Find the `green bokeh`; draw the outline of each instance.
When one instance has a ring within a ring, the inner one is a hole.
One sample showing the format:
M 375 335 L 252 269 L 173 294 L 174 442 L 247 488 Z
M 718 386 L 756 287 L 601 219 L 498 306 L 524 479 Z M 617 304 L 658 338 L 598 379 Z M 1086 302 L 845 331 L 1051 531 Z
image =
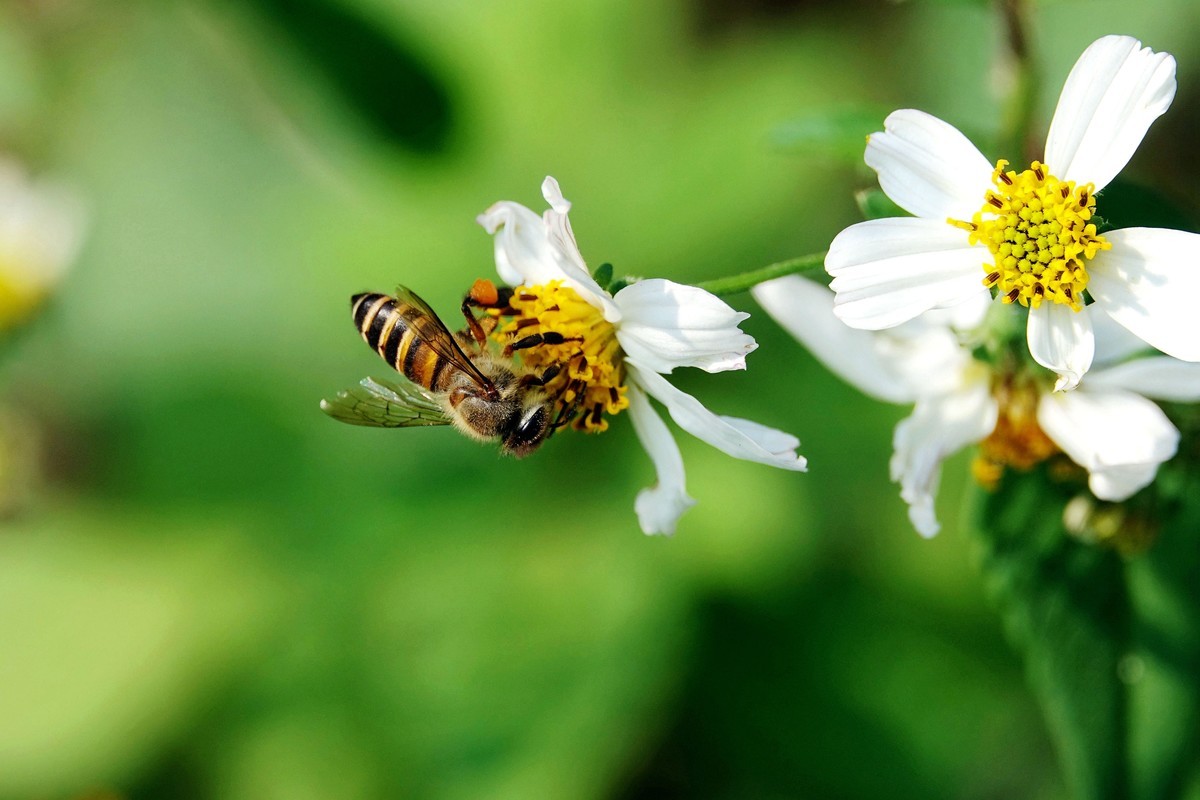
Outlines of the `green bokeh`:
M 811 469 L 803 475 L 732 460 L 677 431 L 697 505 L 668 540 L 640 534 L 632 502 L 654 473 L 625 419 L 604 436 L 558 435 L 534 458 L 515 462 L 446 430 L 378 431 L 339 426 L 319 413 L 317 400 L 385 368 L 357 339 L 347 312 L 351 293 L 411 285 L 450 319 L 464 289 L 494 272 L 491 241 L 473 218 L 500 198 L 542 208 L 537 186 L 548 173 L 561 180 L 584 257 L 627 273 L 696 283 L 820 249 L 858 214 L 853 193 L 872 181 L 840 148 L 802 151 L 778 136 L 802 119 L 857 119 L 861 108 L 919 106 L 986 138 L 998 119 L 989 70 L 1000 32 L 988 7 L 972 3 L 417 2 L 307 0 L 384 49 L 395 48 L 397 69 L 348 92 L 336 67 L 357 50 L 352 41 L 324 50 L 274 3 L 78 1 L 0 9 L 0 134 L 16 153 L 77 183 L 91 211 L 87 248 L 61 293 L 6 363 L 6 405 L 37 435 L 43 478 L 21 515 L 0 532 L 0 798 L 234 798 L 1063 797 L 1045 726 L 985 597 L 959 511 L 967 459 L 949 461 L 939 506 L 946 529 L 930 543 L 914 535 L 887 472 L 892 427 L 905 411 L 870 402 L 829 375 L 743 296 L 732 298 L 760 345 L 745 373 L 672 377 L 711 408 L 796 432 Z M 1080 50 L 1102 33 L 1127 32 L 1181 60 L 1180 98 L 1130 172 L 1193 207 L 1200 182 L 1170 162 L 1196 113 L 1200 13 L 1189 0 L 1047 4 L 1036 11 L 1035 46 L 1044 59 L 1048 115 L 1059 82 Z

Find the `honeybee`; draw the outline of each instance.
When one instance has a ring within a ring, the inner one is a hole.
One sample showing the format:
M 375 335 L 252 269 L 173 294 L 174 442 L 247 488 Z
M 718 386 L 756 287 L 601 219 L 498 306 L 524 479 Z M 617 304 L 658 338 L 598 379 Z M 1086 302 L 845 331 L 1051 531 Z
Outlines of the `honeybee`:
M 399 382 L 368 378 L 320 405 L 327 415 L 349 424 L 380 427 L 452 425 L 471 438 L 483 441 L 500 440 L 502 450 L 519 458 L 530 455 L 562 422 L 552 417 L 557 400 L 544 387 L 560 370 L 554 366 L 536 375 L 511 358 L 512 350 L 538 345 L 547 339 L 539 334 L 506 347 L 502 356 L 487 348 L 487 333 L 471 311 L 473 305 L 505 306 L 512 290 L 498 289 L 487 282 L 480 282 L 491 296 L 481 301 L 474 290 L 465 298 L 462 308 L 468 328 L 454 335 L 426 302 L 405 286 L 398 286 L 395 297 L 379 293 L 360 293 L 351 298 L 352 317 L 366 343 L 407 380 Z

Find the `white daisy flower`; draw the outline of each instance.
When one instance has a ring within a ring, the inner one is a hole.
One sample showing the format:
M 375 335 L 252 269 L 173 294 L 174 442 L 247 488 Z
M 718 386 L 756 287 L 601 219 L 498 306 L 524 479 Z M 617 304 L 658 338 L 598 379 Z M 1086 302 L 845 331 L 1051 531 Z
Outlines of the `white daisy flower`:
M 45 181 L 33 181 L 17 163 L 0 158 L 0 329 L 8 329 L 26 321 L 60 282 L 77 254 L 83 232 L 83 213 L 76 198 L 64 187 Z
M 1180 435 L 1153 400 L 1200 401 L 1200 365 L 1160 355 L 1129 358 L 1146 346 L 1091 305 L 1080 313 L 1096 337 L 1096 365 L 1073 393 L 1054 392 L 1048 381 L 1029 374 L 1003 374 L 973 357 L 954 329 L 961 322 L 932 311 L 889 330 L 875 332 L 852 329 L 837 321 L 834 294 L 824 287 L 795 275 L 756 286 L 752 293 L 764 309 L 832 371 L 867 395 L 894 403 L 914 403 L 913 414 L 897 425 L 890 468 L 917 531 L 928 538 L 940 529 L 933 509 L 943 460 L 963 448 L 978 443 L 982 446 L 975 474 L 986 483 L 1006 466 L 1027 469 L 1060 451 L 1089 472 L 1089 488 L 1100 500 L 1123 501 L 1153 481 L 1159 465 L 1175 455 Z
M 1034 360 L 1059 374 L 1056 390 L 1073 389 L 1094 361 L 1094 336 L 1083 310 L 1085 289 L 1097 306 L 1145 342 L 1182 361 L 1200 361 L 1200 318 L 1191 307 L 1200 295 L 1200 235 L 1167 229 L 1130 228 L 1099 234 L 1093 221 L 1097 196 L 1127 163 L 1153 121 L 1167 110 L 1175 93 L 1175 61 L 1170 55 L 1155 53 L 1128 36 L 1105 36 L 1087 48 L 1068 75 L 1050 127 L 1043 160 L 1018 173 L 1002 160 L 993 167 L 965 136 L 949 124 L 917 110 L 898 110 L 887 117 L 884 131 L 870 136 L 864 159 L 878 173 L 881 189 L 914 217 L 867 221 L 847 228 L 833 240 L 826 261 L 839 319 L 856 328 L 874 330 L 893 327 L 931 309 L 946 308 L 995 288 L 999 300 L 1029 307 L 1027 341 Z
M 606 417 L 628 408 L 635 430 L 656 468 L 658 484 L 639 493 L 635 506 L 641 527 L 648 534 L 672 534 L 679 517 L 696 502 L 686 493 L 682 457 L 673 437 L 647 398 L 658 400 L 682 429 L 733 457 L 792 470 L 805 470 L 807 461 L 795 452 L 800 442 L 789 434 L 742 419 L 716 415 L 662 377 L 677 367 L 697 367 L 712 373 L 745 368 L 745 357 L 758 345 L 737 326 L 749 315 L 736 311 L 707 291 L 661 279 L 640 280 L 611 293 L 591 276 L 580 253 L 567 216 L 570 206 L 553 177 L 546 177 L 541 190 L 550 207 L 541 217 L 521 204 L 505 201 L 496 203 L 477 219 L 494 238 L 497 269 L 502 280 L 517 287 L 509 305 L 519 313 L 497 332 L 503 336 L 519 329 L 525 336 L 552 331 L 565 341 L 521 351 L 526 363 L 536 367 L 563 366 L 550 389 L 563 389 L 562 402 L 578 410 L 575 427 L 596 432 L 607 428 Z

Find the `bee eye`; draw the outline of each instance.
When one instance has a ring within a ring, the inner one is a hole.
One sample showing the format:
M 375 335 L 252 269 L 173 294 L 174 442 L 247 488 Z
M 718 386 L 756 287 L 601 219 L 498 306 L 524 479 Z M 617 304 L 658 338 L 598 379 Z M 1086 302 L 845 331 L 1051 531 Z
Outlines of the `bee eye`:
M 529 454 L 539 446 L 544 438 L 548 425 L 548 416 L 545 406 L 538 406 L 533 411 L 522 418 L 517 418 L 514 426 L 504 440 L 504 446 L 518 458 Z

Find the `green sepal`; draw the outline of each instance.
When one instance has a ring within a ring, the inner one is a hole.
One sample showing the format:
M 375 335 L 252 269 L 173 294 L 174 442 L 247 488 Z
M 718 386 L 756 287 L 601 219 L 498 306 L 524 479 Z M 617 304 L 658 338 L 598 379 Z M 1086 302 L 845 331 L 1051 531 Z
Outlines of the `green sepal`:
M 593 278 L 601 288 L 608 289 L 613 279 L 614 269 L 612 264 L 608 262 L 604 262 L 595 268 L 592 274 Z

